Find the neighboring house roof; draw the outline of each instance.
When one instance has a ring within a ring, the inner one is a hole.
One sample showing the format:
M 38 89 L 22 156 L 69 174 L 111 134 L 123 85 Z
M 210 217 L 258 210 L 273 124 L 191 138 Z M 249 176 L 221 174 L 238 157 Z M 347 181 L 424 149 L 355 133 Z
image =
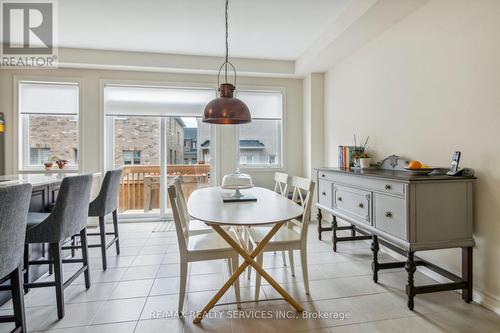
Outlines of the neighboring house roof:
M 263 149 L 266 147 L 265 146 L 261 141 L 257 140 L 249 140 L 243 139 L 245 140 L 240 140 L 240 149 Z M 210 146 L 210 140 L 205 140 L 201 145 L 202 148 L 209 148 Z

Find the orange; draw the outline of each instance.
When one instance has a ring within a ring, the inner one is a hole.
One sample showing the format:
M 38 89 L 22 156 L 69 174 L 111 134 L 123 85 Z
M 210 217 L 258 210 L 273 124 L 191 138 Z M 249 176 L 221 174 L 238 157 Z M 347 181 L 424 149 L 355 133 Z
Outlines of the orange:
M 414 160 L 409 162 L 408 167 L 410 169 L 420 169 L 422 167 L 422 163 L 418 161 Z

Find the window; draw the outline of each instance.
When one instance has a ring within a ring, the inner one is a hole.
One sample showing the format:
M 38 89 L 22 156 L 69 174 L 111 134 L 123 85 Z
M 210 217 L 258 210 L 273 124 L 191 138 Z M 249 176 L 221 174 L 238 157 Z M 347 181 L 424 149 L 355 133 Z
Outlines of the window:
M 215 89 L 194 89 L 170 87 L 157 87 L 105 84 L 103 94 L 103 103 L 105 118 L 105 138 L 106 142 L 105 159 L 107 168 L 114 168 L 123 164 L 131 164 L 124 167 L 132 179 L 142 179 L 146 168 L 153 181 L 166 177 L 154 187 L 148 186 L 147 182 L 141 186 L 120 194 L 120 202 L 119 215 L 124 218 L 136 218 L 143 214 L 156 218 L 166 218 L 171 214 L 168 200 L 167 185 L 172 176 L 182 174 L 194 174 L 198 175 L 194 181 L 186 178 L 189 183 L 187 197 L 196 188 L 210 182 L 210 167 L 208 163 L 202 166 L 185 166 L 201 155 L 201 147 L 191 151 L 192 141 L 203 140 L 199 142 L 211 141 L 211 125 L 202 122 L 201 118 L 204 106 L 216 96 Z M 127 150 L 135 150 L 140 151 L 141 156 L 133 156 L 132 152 L 123 152 Z M 145 193 L 147 201 L 132 199 L 142 197 Z M 142 166 L 134 165 L 134 157 Z M 206 146 L 202 150 L 208 153 L 210 147 Z
M 75 83 L 22 82 L 21 82 L 18 86 L 19 96 L 19 152 L 19 169 L 43 169 L 43 163 L 52 160 L 63 159 L 69 162 L 68 168 L 78 169 L 78 151 L 79 123 L 78 119 L 79 107 L 79 86 Z
M 252 116 L 252 122 L 248 124 L 239 125 L 239 143 L 240 165 L 244 167 L 282 167 L 282 99 L 283 97 L 281 92 L 243 91 L 238 91 L 238 98 L 245 102 L 249 108 Z
M 49 161 L 50 157 L 50 148 L 30 148 L 30 164 L 33 165 L 41 165 L 44 163 Z
M 132 165 L 137 165 L 141 164 L 141 151 L 139 150 L 123 150 L 122 152 L 123 160 L 123 164 L 125 165 L 129 165 L 134 164 Z

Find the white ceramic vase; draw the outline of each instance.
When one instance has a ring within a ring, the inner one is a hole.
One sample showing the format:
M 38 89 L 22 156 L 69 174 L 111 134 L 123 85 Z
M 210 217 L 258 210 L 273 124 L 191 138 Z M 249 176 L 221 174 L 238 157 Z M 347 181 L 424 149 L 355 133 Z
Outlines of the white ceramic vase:
M 371 160 L 371 158 L 359 158 L 360 165 L 361 169 L 366 169 L 370 168 Z

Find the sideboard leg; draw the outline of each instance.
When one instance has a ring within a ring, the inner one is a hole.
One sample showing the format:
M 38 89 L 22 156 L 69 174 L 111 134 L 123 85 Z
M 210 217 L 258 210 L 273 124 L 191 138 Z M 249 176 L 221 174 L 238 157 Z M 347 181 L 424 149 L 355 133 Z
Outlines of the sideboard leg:
M 374 235 L 372 237 L 371 249 L 373 254 L 372 270 L 373 272 L 373 280 L 376 284 L 378 281 L 378 269 L 379 271 L 378 255 L 379 249 L 378 236 Z
M 333 251 L 336 252 L 337 252 L 337 236 L 336 234 L 338 225 L 336 216 L 333 216 L 332 225 L 332 235 Z
M 321 242 L 322 238 L 322 214 L 321 209 L 318 209 L 317 219 L 318 221 L 318 238 Z
M 405 268 L 408 274 L 408 283 L 406 286 L 406 291 L 408 298 L 408 308 L 413 311 L 414 307 L 414 298 L 416 294 L 414 282 L 414 274 L 416 270 L 416 267 L 414 259 L 414 253 L 413 251 L 409 251 L 407 255 L 407 260 L 405 264 Z
M 472 302 L 473 296 L 473 276 L 472 272 L 473 268 L 473 247 L 467 247 L 462 249 L 462 279 L 466 282 L 467 288 L 462 290 L 462 299 L 468 303 Z

